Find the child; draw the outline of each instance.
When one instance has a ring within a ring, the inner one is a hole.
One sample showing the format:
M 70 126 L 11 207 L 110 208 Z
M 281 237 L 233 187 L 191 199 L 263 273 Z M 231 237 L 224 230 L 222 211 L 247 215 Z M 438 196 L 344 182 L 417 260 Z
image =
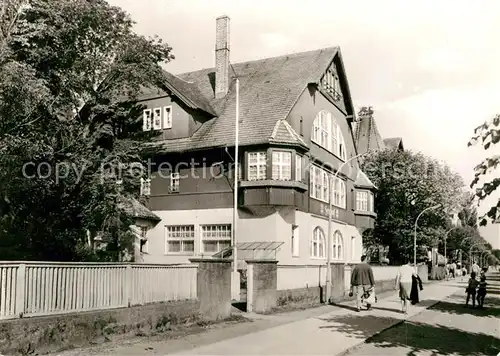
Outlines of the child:
M 466 301 L 466 307 L 468 306 L 469 300 L 472 296 L 472 304 L 473 308 L 475 308 L 476 294 L 476 289 L 478 285 L 478 281 L 476 279 L 476 273 L 471 271 L 470 278 L 468 283 L 468 287 L 466 289 L 467 296 Z
M 486 285 L 487 287 L 486 279 L 485 275 L 482 275 L 480 279 L 479 285 L 477 293 L 477 297 L 478 307 L 482 308 L 484 304 L 484 301 L 486 293 Z

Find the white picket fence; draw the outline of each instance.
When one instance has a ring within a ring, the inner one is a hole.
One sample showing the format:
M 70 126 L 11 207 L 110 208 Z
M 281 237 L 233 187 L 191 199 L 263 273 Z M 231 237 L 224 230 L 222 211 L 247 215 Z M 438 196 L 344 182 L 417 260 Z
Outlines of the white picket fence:
M 197 265 L 160 265 L 138 264 L 94 263 L 13 262 L 0 262 L 0 319 L 37 316 L 116 308 L 159 302 L 197 299 Z

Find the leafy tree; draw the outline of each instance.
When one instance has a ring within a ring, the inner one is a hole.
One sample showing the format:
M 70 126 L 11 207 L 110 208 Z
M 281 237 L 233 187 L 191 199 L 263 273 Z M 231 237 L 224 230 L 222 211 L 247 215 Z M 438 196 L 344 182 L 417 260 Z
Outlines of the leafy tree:
M 127 231 L 132 219 L 121 207 L 139 194 L 139 179 L 144 173 L 144 145 L 154 134 L 141 132 L 140 107 L 136 102 L 141 89 L 150 86 L 161 87 L 164 79 L 161 65 L 173 59 L 170 47 L 159 38 L 147 39 L 132 32 L 133 22 L 127 13 L 103 0 L 10 0 L 3 3 L 0 13 L 0 210 L 0 259 L 77 260 L 95 258 L 88 250 L 88 230 L 94 237 L 98 232 L 108 244 L 106 259 L 121 260 L 123 251 L 130 250 L 133 239 Z
M 362 166 L 363 170 L 378 188 L 378 193 L 375 202 L 375 211 L 377 215 L 376 225 L 373 231 L 372 243 L 378 243 L 389 247 L 389 258 L 392 263 L 400 263 L 403 257 L 413 257 L 413 239 L 414 225 L 417 217 L 424 209 L 437 204 L 441 204 L 441 208 L 428 211 L 419 217 L 417 241 L 418 246 L 437 247 L 450 223 L 449 214 L 458 209 L 462 192 L 463 182 L 459 175 L 450 171 L 448 166 L 422 154 L 409 151 L 384 150 L 371 153 L 365 158 Z
M 494 155 L 485 159 L 474 168 L 475 176 L 470 186 L 472 188 L 476 187 L 476 195 L 479 199 L 481 201 L 494 192 L 500 184 L 500 178 L 496 177 L 490 179 L 487 175 L 497 168 L 500 162 L 500 156 Z M 496 115 L 490 122 L 486 122 L 479 126 L 474 131 L 474 135 L 468 144 L 469 147 L 474 145 L 481 144 L 484 149 L 487 150 L 500 141 L 500 115 Z M 487 224 L 488 220 L 495 220 L 499 218 L 500 214 L 500 199 L 497 203 L 490 208 L 487 213 L 480 217 L 480 225 L 483 226 Z M 479 185 L 481 180 L 486 180 L 480 187 Z

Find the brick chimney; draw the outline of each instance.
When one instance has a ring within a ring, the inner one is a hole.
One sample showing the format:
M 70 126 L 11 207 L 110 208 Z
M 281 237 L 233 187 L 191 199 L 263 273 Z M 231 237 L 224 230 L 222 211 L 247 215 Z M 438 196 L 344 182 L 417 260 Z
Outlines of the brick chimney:
M 227 94 L 229 87 L 229 22 L 230 20 L 228 16 L 224 15 L 216 19 L 216 37 L 215 60 L 215 98 L 222 98 Z

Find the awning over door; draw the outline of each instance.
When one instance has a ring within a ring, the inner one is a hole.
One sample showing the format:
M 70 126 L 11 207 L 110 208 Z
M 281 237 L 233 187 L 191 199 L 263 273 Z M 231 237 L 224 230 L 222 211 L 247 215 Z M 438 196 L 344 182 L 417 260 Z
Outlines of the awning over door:
M 258 259 L 263 260 L 276 260 L 276 252 L 284 242 L 259 241 L 257 242 L 244 242 L 236 244 L 237 254 L 237 259 L 240 260 Z M 229 247 L 213 255 L 214 258 L 232 258 L 233 254 L 233 247 Z

